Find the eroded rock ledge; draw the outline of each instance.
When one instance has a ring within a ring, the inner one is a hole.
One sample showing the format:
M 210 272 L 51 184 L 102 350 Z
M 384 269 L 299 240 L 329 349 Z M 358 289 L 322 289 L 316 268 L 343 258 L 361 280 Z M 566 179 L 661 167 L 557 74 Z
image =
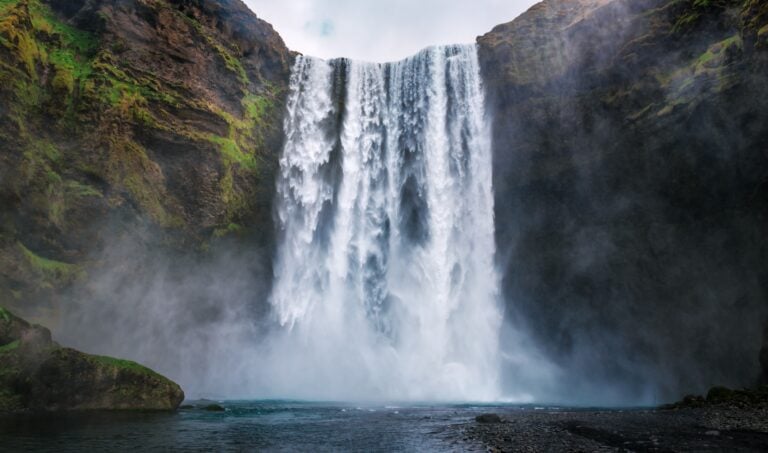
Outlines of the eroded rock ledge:
M 91 355 L 61 346 L 52 340 L 50 331 L 44 327 L 31 324 L 0 307 L 0 412 L 92 410 L 176 410 L 185 397 L 179 385 L 147 368 L 133 362 L 107 357 Z

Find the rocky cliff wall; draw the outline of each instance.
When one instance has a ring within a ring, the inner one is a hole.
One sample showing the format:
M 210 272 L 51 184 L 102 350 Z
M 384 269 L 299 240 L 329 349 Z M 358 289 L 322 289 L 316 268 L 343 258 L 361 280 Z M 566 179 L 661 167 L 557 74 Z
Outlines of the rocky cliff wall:
M 546 0 L 521 17 L 479 38 L 480 53 L 493 116 L 497 232 L 500 264 L 504 269 L 504 291 L 510 311 L 564 371 L 574 391 L 610 399 L 610 388 L 643 401 L 675 398 L 687 390 L 703 391 L 712 384 L 750 385 L 759 373 L 758 356 L 768 300 L 768 252 L 764 235 L 768 228 L 768 114 L 764 100 L 768 91 L 768 5 L 758 1 L 581 0 L 568 2 Z
M 203 254 L 228 237 L 262 247 L 272 242 L 271 206 L 274 185 L 273 174 L 282 142 L 282 113 L 292 56 L 273 27 L 256 17 L 240 0 L 0 0 L 0 257 L 0 303 L 33 318 L 54 324 L 70 286 L 87 286 L 92 270 L 116 264 L 99 262 L 100 252 L 115 243 L 129 242 L 135 250 L 163 249 Z

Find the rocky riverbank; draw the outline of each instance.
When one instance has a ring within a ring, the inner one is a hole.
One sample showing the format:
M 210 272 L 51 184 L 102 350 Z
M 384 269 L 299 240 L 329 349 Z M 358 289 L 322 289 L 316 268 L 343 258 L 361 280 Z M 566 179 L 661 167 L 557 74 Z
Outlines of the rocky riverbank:
M 450 436 L 455 438 L 454 445 L 462 450 L 503 452 L 642 451 L 765 451 L 768 447 L 768 413 L 764 406 L 744 408 L 722 407 L 690 408 L 675 410 L 642 410 L 608 411 L 603 410 L 511 409 L 499 414 L 501 421 L 497 423 L 483 423 L 476 421 L 451 426 Z
M 52 340 L 50 331 L 44 327 L 31 324 L 0 307 L 0 414 L 10 412 L 88 410 L 175 410 L 184 399 L 184 394 L 179 385 L 147 368 L 133 362 L 108 357 L 91 355 L 61 346 Z
M 476 417 L 473 422 L 454 425 L 455 443 L 469 450 L 481 449 L 496 452 L 511 451 L 765 451 L 768 447 L 768 385 L 751 389 L 734 390 L 723 387 L 713 387 L 706 396 L 690 395 L 676 403 L 663 406 L 657 409 L 637 410 L 581 410 L 550 408 L 528 409 L 510 409 L 502 413 L 483 414 Z

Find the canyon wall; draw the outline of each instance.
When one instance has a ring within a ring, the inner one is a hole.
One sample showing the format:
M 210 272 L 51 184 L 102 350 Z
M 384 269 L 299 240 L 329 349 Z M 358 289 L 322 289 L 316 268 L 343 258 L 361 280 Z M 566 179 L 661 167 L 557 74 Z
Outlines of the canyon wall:
M 233 240 L 267 248 L 271 242 L 274 175 L 282 140 L 282 116 L 292 56 L 277 33 L 238 0 L 98 0 L 11 0 L 0 2 L 0 262 L 0 304 L 36 320 L 54 325 L 67 306 L 66 295 L 71 287 L 88 286 L 96 269 L 121 266 L 126 275 L 137 270 L 125 263 L 104 262 L 103 251 L 123 242 L 136 252 L 154 250 L 206 255 L 217 242 Z
M 768 250 L 765 239 L 768 223 L 768 112 L 764 104 L 768 88 L 768 5 L 758 1 L 544 1 L 511 23 L 501 25 L 479 39 L 481 62 L 493 105 L 494 149 L 498 260 L 504 271 L 504 289 L 510 317 L 520 321 L 571 379 L 573 391 L 605 397 L 620 381 L 619 392 L 646 401 L 676 397 L 685 389 L 702 391 L 713 384 L 750 385 L 759 376 L 759 352 L 768 303 Z

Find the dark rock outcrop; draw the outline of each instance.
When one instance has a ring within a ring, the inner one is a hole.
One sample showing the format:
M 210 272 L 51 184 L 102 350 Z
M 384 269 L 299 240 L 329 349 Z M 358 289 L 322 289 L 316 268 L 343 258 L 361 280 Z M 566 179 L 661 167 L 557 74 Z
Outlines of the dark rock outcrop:
M 475 421 L 479 423 L 485 423 L 483 424 L 494 423 L 503 423 L 501 418 L 498 414 L 490 413 L 482 414 L 475 417 Z
M 768 384 L 768 327 L 766 327 L 763 336 L 763 344 L 762 348 L 760 352 L 760 359 L 759 357 L 761 368 L 761 384 Z
M 52 341 L 50 332 L 43 327 L 30 324 L 0 307 L 0 412 L 83 410 L 175 410 L 184 399 L 184 393 L 178 385 L 153 371 L 133 362 L 108 357 L 91 355 L 60 346 Z
M 504 270 L 503 289 L 511 311 L 536 336 L 540 345 L 565 371 L 576 394 L 604 394 L 606 389 L 665 400 L 677 398 L 686 390 L 702 391 L 719 382 L 734 386 L 751 385 L 758 372 L 758 355 L 768 296 L 768 112 L 763 104 L 768 87 L 768 3 L 752 0 L 707 2 L 659 0 L 545 0 L 520 17 L 479 38 L 481 64 L 493 111 L 494 175 L 499 261 Z
M 726 387 L 718 386 L 710 389 L 705 396 L 693 395 L 687 395 L 681 401 L 661 407 L 664 409 L 671 410 L 695 408 L 710 408 L 714 407 L 728 409 L 768 408 L 768 386 L 760 386 L 750 389 L 730 389 Z

